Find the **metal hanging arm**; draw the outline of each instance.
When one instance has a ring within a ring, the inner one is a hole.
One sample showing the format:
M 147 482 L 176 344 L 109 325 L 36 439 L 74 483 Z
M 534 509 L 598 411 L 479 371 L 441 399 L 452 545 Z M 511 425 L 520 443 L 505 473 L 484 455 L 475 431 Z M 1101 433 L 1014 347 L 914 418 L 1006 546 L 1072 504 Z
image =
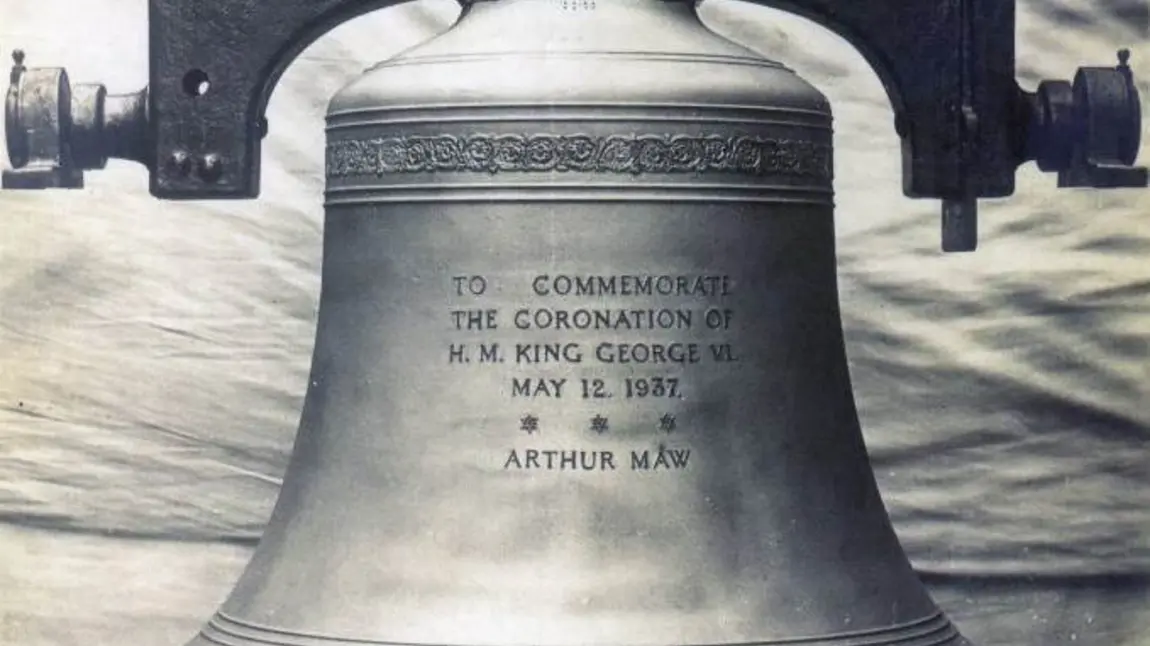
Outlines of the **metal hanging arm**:
M 864 56 L 884 85 L 895 111 L 895 128 L 902 140 L 904 192 L 910 198 L 941 198 L 943 250 L 972 251 L 977 243 L 977 198 L 1010 196 L 1014 192 L 1017 167 L 1034 160 L 1044 172 L 1058 172 L 1059 187 L 1119 188 L 1148 186 L 1147 169 L 1133 167 L 1141 139 L 1141 108 L 1126 49 L 1118 52 L 1118 67 L 1080 67 L 1073 82 L 1044 81 L 1035 93 L 1026 92 L 1017 85 L 1015 65 L 1015 0 L 886 0 L 880 3 L 843 0 L 747 0 L 804 16 L 840 34 Z
M 902 140 L 904 192 L 908 197 L 943 199 L 943 248 L 954 252 L 974 249 L 977 237 L 977 198 L 1011 196 L 1018 165 L 1035 160 L 1043 171 L 1059 172 L 1059 186 L 1146 187 L 1147 169 L 1132 167 L 1140 144 L 1140 102 L 1125 52 L 1116 67 L 1080 67 L 1073 82 L 1045 81 L 1034 94 L 1020 90 L 1015 78 L 1015 0 L 746 0 L 808 17 L 839 34 L 859 50 L 881 79 L 895 109 L 894 127 Z M 150 84 L 139 93 L 109 98 L 100 85 L 70 87 L 63 69 L 25 69 L 21 53 L 13 70 L 6 111 L 10 153 L 15 169 L 4 173 L 4 188 L 82 187 L 82 170 L 100 168 L 109 156 L 134 159 L 150 168 L 152 195 L 165 199 L 243 199 L 259 195 L 260 141 L 267 129 L 264 113 L 270 94 L 284 69 L 306 47 L 335 26 L 362 14 L 407 0 L 150 0 Z
M 163 114 L 151 124 L 152 148 L 159 163 L 152 166 L 151 193 L 166 199 L 253 198 L 259 194 L 260 141 L 267 131 L 265 112 L 271 93 L 286 67 L 311 43 L 338 25 L 373 10 L 401 4 L 408 0 L 212 0 L 193 2 L 182 0 L 150 0 L 150 81 L 153 115 Z M 192 87 L 201 76 L 209 80 L 207 91 L 198 97 Z M 204 162 L 214 154 L 218 169 L 204 174 Z M 191 172 L 173 156 L 184 154 L 192 160 Z
M 108 157 L 126 158 L 142 163 L 150 170 L 150 192 L 160 199 L 245 199 L 259 196 L 260 143 L 268 128 L 264 115 L 271 93 L 286 67 L 312 42 L 340 24 L 367 12 L 403 3 L 407 0 L 149 0 L 149 85 L 133 96 L 144 109 L 133 111 L 120 128 L 133 132 L 128 142 L 104 121 L 114 116 L 94 91 L 82 94 L 69 87 L 64 69 L 23 67 L 24 52 L 17 50 L 6 107 L 9 156 L 15 169 L 3 173 L 4 189 L 81 188 L 83 171 L 101 168 Z M 86 129 L 104 134 L 85 142 L 75 141 L 77 114 Z

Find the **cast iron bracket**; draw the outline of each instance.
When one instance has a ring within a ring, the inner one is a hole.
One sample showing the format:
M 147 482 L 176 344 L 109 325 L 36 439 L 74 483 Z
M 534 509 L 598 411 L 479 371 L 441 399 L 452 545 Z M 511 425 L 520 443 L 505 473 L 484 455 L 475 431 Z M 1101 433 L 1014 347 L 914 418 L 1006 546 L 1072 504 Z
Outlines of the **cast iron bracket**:
M 894 107 L 894 128 L 902 140 L 904 192 L 909 197 L 943 199 L 943 248 L 955 251 L 975 248 L 977 198 L 1011 196 L 1017 167 L 1033 159 L 1043 170 L 1059 172 L 1059 186 L 1146 187 L 1146 169 L 1133 167 L 1140 140 L 1140 103 L 1124 53 L 1117 67 L 1080 68 L 1074 82 L 1046 81 L 1035 94 L 1021 90 L 1015 79 L 1015 0 L 746 0 L 804 16 L 841 35 L 859 51 L 878 74 Z M 63 70 L 25 69 L 19 59 L 13 71 L 7 109 L 8 139 L 14 170 L 4 174 L 5 188 L 82 187 L 82 170 L 101 167 L 109 156 L 135 159 L 150 168 L 152 195 L 165 199 L 253 198 L 259 193 L 260 141 L 268 129 L 264 113 L 273 88 L 288 64 L 308 45 L 335 26 L 364 13 L 407 0 L 150 0 L 150 80 L 148 88 L 130 96 L 106 97 L 98 85 L 71 94 Z

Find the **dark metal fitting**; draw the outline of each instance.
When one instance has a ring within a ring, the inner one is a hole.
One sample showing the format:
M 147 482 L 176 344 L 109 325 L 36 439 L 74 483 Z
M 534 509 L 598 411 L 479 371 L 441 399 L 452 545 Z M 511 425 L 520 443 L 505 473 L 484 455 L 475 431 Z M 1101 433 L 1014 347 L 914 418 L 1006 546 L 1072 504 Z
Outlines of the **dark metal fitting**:
M 63 68 L 28 68 L 23 65 L 24 52 L 16 49 L 6 101 L 5 125 L 9 158 L 13 169 L 3 172 L 2 187 L 8 189 L 83 188 L 83 170 L 102 169 L 109 158 L 122 158 L 149 165 L 147 139 L 147 90 L 125 95 L 109 95 L 102 84 L 80 84 L 72 87 Z
M 1058 187 L 1120 188 L 1125 187 L 1146 187 L 1148 183 L 1147 169 L 1133 166 L 1141 143 L 1141 103 L 1129 64 L 1130 52 L 1125 49 L 1118 51 L 1118 65 L 1112 68 L 1086 67 L 1078 69 L 1073 81 L 1043 81 L 1034 94 L 1025 95 L 1031 115 L 1025 148 L 1025 160 L 1034 160 L 1042 171 L 1059 172 Z

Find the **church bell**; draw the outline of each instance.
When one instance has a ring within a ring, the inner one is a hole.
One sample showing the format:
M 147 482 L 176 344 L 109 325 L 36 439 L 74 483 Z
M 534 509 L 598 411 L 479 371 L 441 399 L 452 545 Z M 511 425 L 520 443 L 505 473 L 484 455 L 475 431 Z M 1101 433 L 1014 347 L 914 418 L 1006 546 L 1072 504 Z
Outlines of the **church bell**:
M 852 399 L 837 303 L 833 216 L 831 111 L 825 98 L 793 72 L 707 30 L 691 2 L 652 0 L 497 0 L 470 3 L 452 30 L 369 70 L 332 99 L 327 118 L 327 180 L 322 293 L 312 373 L 297 444 L 271 524 L 238 587 L 195 644 L 445 644 L 465 646 L 540 646 L 791 643 L 832 646 L 961 644 L 958 634 L 923 591 L 893 533 L 872 476 Z
M 967 643 L 929 597 L 896 539 L 869 465 L 850 385 L 836 287 L 831 109 L 825 97 L 789 69 L 708 30 L 691 0 L 470 0 L 452 29 L 369 70 L 333 97 L 327 117 L 326 206 L 320 309 L 311 374 L 296 443 L 273 517 L 236 588 L 192 645 L 649 646 L 681 645 L 938 646 Z M 157 102 L 173 95 L 160 74 L 151 93 L 92 114 L 93 91 L 61 99 L 86 132 L 128 133 L 118 147 L 164 176 L 152 184 L 158 196 L 193 197 L 199 181 L 208 197 L 238 196 L 251 177 L 225 174 L 248 158 L 147 146 L 179 133 L 158 124 Z M 1033 98 L 1011 104 L 1011 114 L 1027 112 L 1030 138 L 1069 132 L 1053 103 Z M 1002 194 L 1004 185 L 953 186 L 938 180 L 953 217 L 977 194 Z M 1128 138 L 1093 144 L 1117 152 L 1092 167 L 1099 173 L 1133 161 Z M 8 115 L 23 99 L 15 72 Z M 36 164 L 5 177 L 16 188 Z M 36 141 L 24 143 L 23 160 L 36 161 Z M 1048 167 L 1071 164 L 1047 151 Z M 73 154 L 57 145 L 56 163 Z

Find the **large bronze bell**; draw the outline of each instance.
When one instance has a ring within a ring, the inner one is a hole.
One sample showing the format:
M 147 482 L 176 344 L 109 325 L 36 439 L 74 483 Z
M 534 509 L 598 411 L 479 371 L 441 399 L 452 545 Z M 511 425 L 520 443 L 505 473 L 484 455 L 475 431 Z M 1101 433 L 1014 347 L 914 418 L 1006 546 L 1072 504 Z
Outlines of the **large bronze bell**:
M 961 644 L 961 638 L 927 596 L 899 547 L 872 477 L 852 398 L 838 311 L 832 204 L 831 112 L 823 96 L 789 70 L 708 31 L 690 3 L 653 0 L 499 0 L 472 3 L 448 33 L 375 67 L 336 96 L 329 108 L 323 285 L 313 369 L 297 443 L 272 522 L 241 582 L 195 644 L 422 644 L 539 646 L 785 643 L 840 646 Z
M 250 564 L 227 601 L 191 644 L 235 646 L 680 646 L 738 644 L 942 646 L 967 643 L 926 594 L 893 533 L 871 471 L 852 396 L 837 300 L 833 215 L 831 110 L 825 98 L 791 71 L 707 30 L 692 0 L 471 0 L 449 32 L 372 69 L 338 94 L 330 105 L 322 294 L 312 371 L 296 445 L 274 515 Z M 256 193 L 261 110 L 280 69 L 307 40 L 358 11 L 350 0 L 305 0 L 275 4 L 216 0 L 221 18 L 188 30 L 179 0 L 152 0 L 152 87 L 135 95 L 107 98 L 96 85 L 70 95 L 63 71 L 14 69 L 6 114 L 16 169 L 4 175 L 6 188 L 80 186 L 82 173 L 114 155 L 143 162 L 158 197 L 251 197 Z M 1082 69 L 1073 83 L 1049 82 L 1032 95 L 1012 84 L 1013 49 L 1004 39 L 970 37 L 971 21 L 996 17 L 1013 26 L 1011 2 L 964 0 L 962 10 L 906 23 L 956 48 L 900 59 L 917 40 L 881 30 L 853 0 L 792 0 L 872 45 L 869 60 L 883 63 L 906 150 L 907 195 L 943 197 L 946 247 L 973 249 L 975 198 L 1010 194 L 1016 165 L 1034 159 L 1067 186 L 1146 186 L 1146 170 L 1136 168 L 1138 102 L 1128 66 Z M 925 3 L 885 5 L 920 18 L 932 10 Z M 958 71 L 953 84 L 930 75 L 945 64 Z M 218 98 L 200 98 L 209 77 Z

